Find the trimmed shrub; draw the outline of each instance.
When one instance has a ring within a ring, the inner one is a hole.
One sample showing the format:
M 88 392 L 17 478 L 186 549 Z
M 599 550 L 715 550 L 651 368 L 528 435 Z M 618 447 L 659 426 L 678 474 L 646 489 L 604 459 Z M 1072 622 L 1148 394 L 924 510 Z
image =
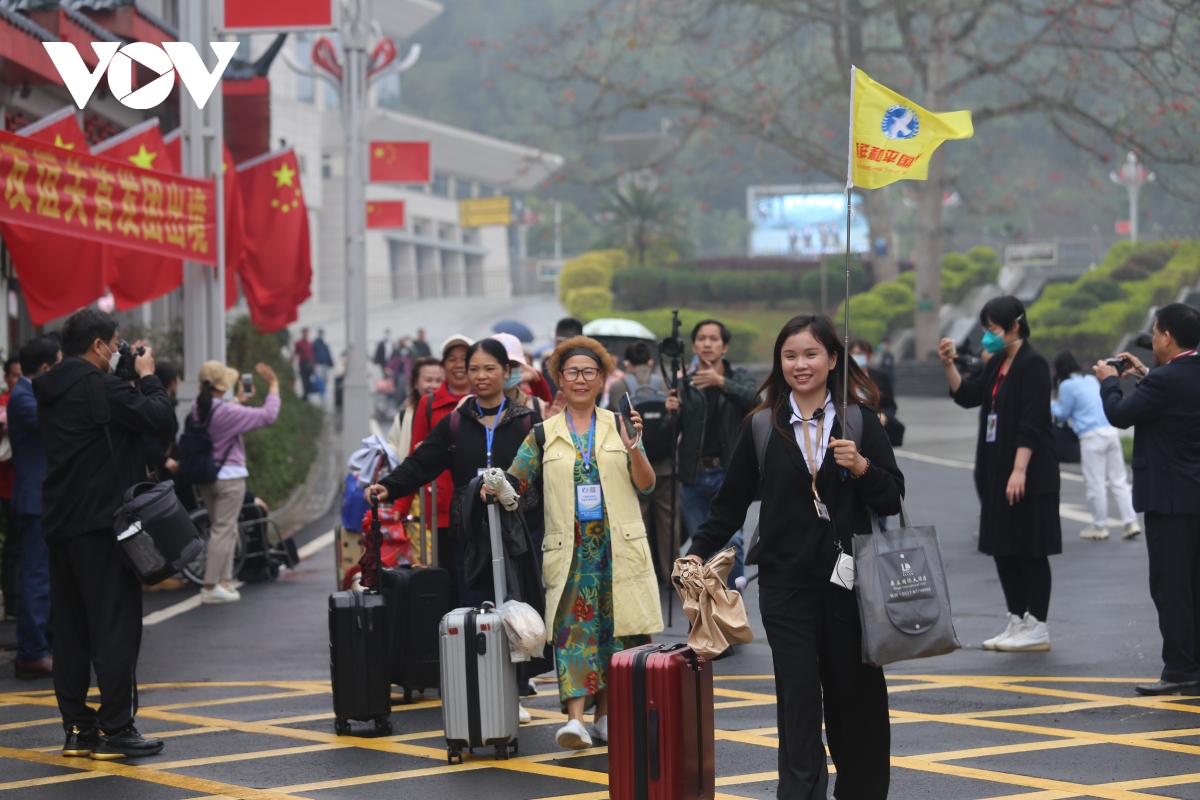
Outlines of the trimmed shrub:
M 1108 302 L 1123 299 L 1126 293 L 1117 282 L 1110 280 L 1090 280 L 1079 285 L 1077 292 L 1090 294 L 1100 302 Z
M 941 268 L 944 275 L 947 272 L 962 274 L 970 273 L 974 265 L 971 259 L 965 255 L 958 253 L 946 253 L 941 260 Z
M 1086 311 L 1097 307 L 1101 304 L 1100 301 L 1094 294 L 1080 290 L 1077 291 L 1063 299 L 1061 303 L 1061 308 L 1072 309 L 1080 311 Z
M 752 295 L 751 289 L 754 278 L 761 277 L 735 272 L 716 272 L 708 275 L 707 288 L 709 295 L 715 300 L 722 303 L 743 301 L 751 299 Z
M 1042 323 L 1051 326 L 1071 326 L 1080 324 L 1086 319 L 1086 315 L 1081 310 L 1060 306 L 1045 313 L 1042 318 Z
M 567 260 L 564 264 L 560 274 L 558 290 L 560 301 L 565 303 L 569 293 L 573 290 L 588 287 L 595 287 L 607 290 L 612 286 L 613 274 L 610 259 L 592 253 L 588 253 L 576 258 Z
M 660 307 L 667 303 L 667 276 L 665 271 L 653 268 L 633 266 L 621 271 L 614 276 L 612 284 L 612 292 L 619 301 L 620 307 L 638 310 Z
M 761 330 L 755 326 L 744 322 L 723 320 L 732 334 L 728 359 L 736 365 L 743 363 L 749 358 L 755 343 L 762 334 Z M 620 317 L 637 321 L 649 328 L 660 339 L 670 335 L 671 329 L 671 309 L 655 309 L 647 311 L 624 313 Z M 709 316 L 709 312 L 681 308 L 680 312 L 681 326 L 681 335 L 685 343 L 685 361 L 690 358 L 690 342 L 689 337 L 692 326 Z
M 565 305 L 570 315 L 579 318 L 595 318 L 610 313 L 613 306 L 613 295 L 611 291 L 601 287 L 588 286 L 571 290 L 567 295 Z
M 784 273 L 772 272 L 750 275 L 749 299 L 767 301 L 772 307 L 780 301 L 795 297 L 798 283 L 793 277 Z M 714 297 L 720 297 L 714 292 Z
M 686 305 L 699 303 L 705 301 L 708 295 L 708 281 L 707 276 L 688 271 L 672 271 L 667 272 L 667 290 L 669 299 L 672 304 Z

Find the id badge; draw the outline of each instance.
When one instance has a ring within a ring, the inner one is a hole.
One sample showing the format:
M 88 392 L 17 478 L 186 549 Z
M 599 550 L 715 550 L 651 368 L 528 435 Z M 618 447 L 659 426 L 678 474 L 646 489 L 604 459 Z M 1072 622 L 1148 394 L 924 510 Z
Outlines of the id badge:
M 830 521 L 831 519 L 826 505 L 821 500 L 814 500 L 814 504 L 818 518 L 822 521 Z
M 577 513 L 579 522 L 603 521 L 602 486 L 598 484 L 577 485 Z
M 985 438 L 986 442 L 995 442 L 996 440 L 997 414 L 993 412 L 987 415 L 986 422 L 986 434 Z

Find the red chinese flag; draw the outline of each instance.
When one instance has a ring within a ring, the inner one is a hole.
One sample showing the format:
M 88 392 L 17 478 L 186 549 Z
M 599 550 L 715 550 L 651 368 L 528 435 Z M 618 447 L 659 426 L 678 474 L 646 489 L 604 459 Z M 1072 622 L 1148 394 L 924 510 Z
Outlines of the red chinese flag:
M 403 228 L 405 224 L 405 205 L 403 201 L 369 201 L 367 205 L 366 224 L 368 229 L 388 229 Z
M 135 307 L 164 295 L 182 285 L 183 279 L 181 260 L 116 246 L 105 246 L 105 272 L 108 286 L 120 311 Z M 153 118 L 97 144 L 93 149 L 93 154 L 140 167 L 175 174 L 179 174 L 177 158 L 171 155 L 160 131 L 157 118 Z
M 225 301 L 227 310 L 237 304 L 238 297 L 237 278 L 245 247 L 240 186 L 236 174 L 236 168 L 227 145 L 223 154 L 223 176 L 225 220 L 225 244 L 226 260 Z M 173 162 L 182 169 L 181 136 L 181 128 L 177 128 L 163 137 L 167 152 Z
M 255 158 L 238 166 L 237 174 L 242 196 L 246 246 L 241 271 L 242 288 L 250 306 L 252 318 L 259 330 L 266 333 L 281 329 L 297 318 L 297 309 L 311 294 L 310 285 L 312 275 L 307 211 L 302 192 L 297 161 L 291 148 Z
M 370 153 L 370 165 L 369 180 L 373 182 L 424 183 L 430 182 L 431 167 L 430 142 L 371 142 L 369 147 Z
M 49 236 L 43 231 L 23 226 L 0 225 L 0 234 L 11 255 L 33 325 L 42 325 L 73 312 L 105 295 L 105 286 L 101 243 L 70 236 Z M 85 154 L 89 152 L 87 141 L 77 122 L 74 106 L 69 106 L 17 132 L 35 141 Z
M 333 23 L 332 0 L 289 0 L 285 2 L 264 2 L 260 0 L 224 0 L 224 29 L 270 29 L 274 31 L 301 28 L 331 28 Z

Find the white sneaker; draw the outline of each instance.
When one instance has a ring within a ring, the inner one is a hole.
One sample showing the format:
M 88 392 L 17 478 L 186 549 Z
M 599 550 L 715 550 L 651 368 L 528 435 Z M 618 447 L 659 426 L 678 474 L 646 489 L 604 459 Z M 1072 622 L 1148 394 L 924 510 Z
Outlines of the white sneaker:
M 982 648 L 986 650 L 996 650 L 998 642 L 1010 638 L 1020 630 L 1023 624 L 1022 618 L 1014 614 L 1009 613 L 1007 627 L 1002 633 L 988 639 L 982 643 Z
M 1027 612 L 1019 631 L 1009 638 L 997 643 L 996 649 L 1007 652 L 1046 651 L 1050 650 L 1051 646 L 1047 623 L 1039 621 Z
M 1143 532 L 1139 524 L 1136 521 L 1134 522 L 1127 523 L 1123 526 L 1122 537 L 1127 540 L 1135 538 Z
M 601 743 L 608 743 L 608 717 L 606 715 L 601 717 L 596 717 L 592 727 L 592 731 L 594 735 L 595 740 Z
M 572 750 L 579 750 L 591 748 L 593 743 L 591 738 L 581 721 L 572 719 L 556 733 L 556 743 L 561 747 Z
M 236 602 L 240 600 L 240 595 L 236 590 L 224 587 L 219 584 L 210 590 L 202 588 L 200 594 L 200 602 L 203 604 L 216 604 Z
M 1086 540 L 1105 540 L 1109 538 L 1109 532 L 1106 527 L 1098 527 L 1089 525 L 1080 532 L 1080 538 Z
M 522 706 L 524 705 L 519 705 L 519 723 L 523 724 L 532 723 L 532 717 L 528 711 Z

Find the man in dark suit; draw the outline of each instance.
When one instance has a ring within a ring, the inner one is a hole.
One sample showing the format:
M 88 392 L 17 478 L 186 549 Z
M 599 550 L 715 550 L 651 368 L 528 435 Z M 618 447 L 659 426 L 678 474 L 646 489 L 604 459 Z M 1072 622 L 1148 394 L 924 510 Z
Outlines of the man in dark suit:
M 1149 558 L 1151 595 L 1158 611 L 1164 666 L 1159 682 L 1135 687 L 1143 695 L 1183 694 L 1200 696 L 1200 406 L 1196 405 L 1200 392 L 1200 310 L 1176 302 L 1158 310 L 1153 328 L 1153 351 L 1158 367 L 1150 372 L 1129 352 L 1120 355 L 1129 361 L 1125 374 L 1142 380 L 1128 397 L 1122 397 L 1117 369 L 1100 360 L 1095 368 L 1108 421 L 1117 428 L 1135 427 L 1133 459 L 1133 508 L 1145 514 L 1145 529 Z
M 59 342 L 46 336 L 27 342 L 19 352 L 22 375 L 13 389 L 8 404 L 8 422 L 13 454 L 14 481 L 12 503 L 13 535 L 21 537 L 20 582 L 17 628 L 18 648 L 15 661 L 15 673 L 19 679 L 51 678 L 53 669 L 48 633 L 51 613 L 49 551 L 41 532 L 42 486 L 47 464 L 38 431 L 38 411 L 31 380 L 34 375 L 47 371 L 62 359 Z

